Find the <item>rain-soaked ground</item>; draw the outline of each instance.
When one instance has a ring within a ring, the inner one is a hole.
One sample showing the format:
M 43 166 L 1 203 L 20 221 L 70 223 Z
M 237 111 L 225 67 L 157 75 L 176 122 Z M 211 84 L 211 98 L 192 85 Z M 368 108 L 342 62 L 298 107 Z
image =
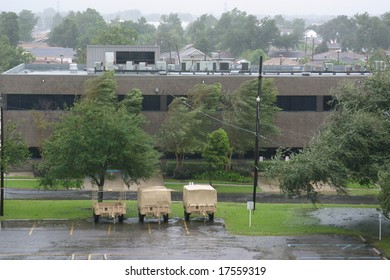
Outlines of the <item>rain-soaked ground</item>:
M 271 260 L 314 259 L 353 259 L 376 260 L 382 259 L 376 250 L 359 238 L 350 236 L 334 235 L 294 236 L 237 236 L 229 234 L 225 228 L 223 220 L 217 219 L 213 222 L 208 222 L 201 218 L 186 222 L 181 218 L 173 218 L 166 224 L 153 219 L 147 219 L 145 223 L 140 223 L 134 218 L 125 219 L 123 224 L 116 223 L 112 220 L 101 220 L 98 224 L 94 224 L 92 220 L 78 221 L 67 220 L 61 221 L 2 221 L 0 229 L 0 260 L 7 260 L 110 260 L 165 260 L 169 259 L 176 260 L 221 260 L 225 259 L 236 260 L 256 259 Z M 324 224 L 346 227 L 360 226 L 377 234 L 378 224 L 377 214 L 374 209 L 347 209 L 320 209 L 311 213 Z M 390 235 L 390 226 L 389 221 L 383 221 L 383 234 Z

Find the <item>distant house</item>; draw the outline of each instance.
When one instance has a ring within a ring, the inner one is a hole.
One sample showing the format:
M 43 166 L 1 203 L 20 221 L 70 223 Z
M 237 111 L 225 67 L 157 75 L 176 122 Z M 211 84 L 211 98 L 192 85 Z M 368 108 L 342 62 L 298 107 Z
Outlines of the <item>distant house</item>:
M 283 65 L 292 66 L 296 66 L 300 65 L 299 61 L 296 59 L 292 59 L 287 57 L 281 56 L 279 57 L 275 57 L 268 60 L 263 63 L 265 65 Z
M 184 47 L 178 51 L 173 51 L 165 52 L 160 54 L 160 60 L 165 61 L 169 64 L 173 64 L 178 65 L 180 61 L 181 62 L 186 62 L 197 63 L 195 62 L 210 60 L 210 58 L 206 54 L 199 50 L 195 48 L 193 44 L 189 44 Z
M 365 59 L 365 55 L 360 54 L 352 52 L 331 51 L 323 53 L 314 55 L 313 58 L 317 65 L 318 64 L 328 62 L 337 62 L 343 64 L 351 65 L 356 64 L 356 63 Z
M 318 33 L 313 30 L 310 29 L 310 30 L 305 31 L 304 33 L 304 37 L 307 38 L 316 38 L 318 37 Z
M 74 55 L 74 51 L 72 48 L 50 47 L 43 43 L 33 43 L 29 44 L 24 44 L 20 46 L 32 54 L 35 58 L 34 63 L 48 63 L 65 64 L 69 64 L 73 62 Z

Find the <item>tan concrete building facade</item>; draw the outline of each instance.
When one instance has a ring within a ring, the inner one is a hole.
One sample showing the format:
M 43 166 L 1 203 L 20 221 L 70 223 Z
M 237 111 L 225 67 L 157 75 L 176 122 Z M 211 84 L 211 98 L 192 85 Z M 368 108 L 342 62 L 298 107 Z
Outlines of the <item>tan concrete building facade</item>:
M 64 112 L 55 108 L 61 107 L 65 103 L 72 104 L 74 97 L 83 94 L 85 81 L 100 74 L 75 73 L 73 74 L 59 71 L 55 73 L 51 72 L 27 73 L 21 71 L 17 73 L 5 73 L 0 76 L 0 90 L 3 100 L 5 121 L 10 120 L 18 124 L 22 134 L 26 139 L 28 146 L 33 149 L 39 147 L 50 132 L 39 127 L 39 119 L 55 120 Z M 265 75 L 263 79 L 274 79 L 278 92 L 278 104 L 283 110 L 278 113 L 275 120 L 276 125 L 281 129 L 281 135 L 270 137 L 270 141 L 265 141 L 260 145 L 265 148 L 289 147 L 298 148 L 306 146 L 322 124 L 329 113 L 329 109 L 326 103 L 330 98 L 330 91 L 345 79 L 360 82 L 367 78 L 363 76 L 326 76 L 278 75 L 272 76 Z M 232 92 L 238 89 L 243 82 L 249 79 L 257 79 L 257 75 L 205 75 L 185 75 L 131 74 L 116 74 L 118 86 L 117 95 L 124 95 L 133 88 L 137 88 L 141 90 L 144 96 L 143 112 L 149 122 L 146 129 L 149 133 L 156 134 L 163 122 L 169 104 L 174 96 L 180 96 L 187 95 L 189 89 L 194 85 L 201 83 L 220 83 L 224 92 Z

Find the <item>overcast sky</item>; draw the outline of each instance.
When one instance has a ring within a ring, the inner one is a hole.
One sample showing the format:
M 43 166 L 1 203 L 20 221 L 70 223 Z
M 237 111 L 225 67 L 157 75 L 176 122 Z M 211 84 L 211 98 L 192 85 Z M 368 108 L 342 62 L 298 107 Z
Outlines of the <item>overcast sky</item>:
M 371 15 L 380 15 L 390 10 L 389 0 L 326 0 L 322 1 L 308 0 L 195 0 L 191 1 L 185 0 L 34 0 L 1 0 L 0 11 L 8 11 L 18 12 L 24 9 L 38 12 L 48 8 L 58 9 L 62 12 L 73 10 L 74 11 L 84 11 L 88 8 L 94 8 L 102 14 L 134 9 L 139 10 L 144 14 L 154 13 L 165 14 L 182 12 L 197 15 L 208 13 L 209 14 L 219 15 L 226 11 L 230 11 L 235 7 L 250 14 L 268 15 L 272 16 L 277 14 L 288 15 L 306 15 L 310 14 L 325 15 L 352 15 L 367 12 Z

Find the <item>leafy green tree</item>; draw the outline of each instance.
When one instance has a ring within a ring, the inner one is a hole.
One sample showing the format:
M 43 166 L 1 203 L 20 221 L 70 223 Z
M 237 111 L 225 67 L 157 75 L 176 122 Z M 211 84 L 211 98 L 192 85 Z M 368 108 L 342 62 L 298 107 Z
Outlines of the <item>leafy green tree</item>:
M 175 154 L 176 162 L 176 169 L 179 169 L 183 167 L 183 161 L 186 155 L 189 155 L 201 150 L 201 144 L 195 136 L 200 121 L 196 117 L 196 113 L 187 105 L 187 98 L 180 97 L 174 99 L 170 105 L 169 110 L 161 129 L 157 139 L 157 144 L 164 152 L 168 153 L 170 152 Z
M 54 28 L 49 34 L 49 39 L 48 41 L 50 46 L 57 46 L 67 48 L 73 48 L 75 49 L 77 47 L 79 34 L 79 29 L 75 20 L 73 16 L 68 15 L 61 23 L 61 24 Z
M 147 23 L 146 19 L 144 17 L 140 17 L 137 22 L 131 21 L 126 21 L 120 24 L 123 26 L 134 29 L 137 33 L 137 44 L 142 45 L 151 45 L 155 43 L 155 38 L 156 28 L 151 24 Z
M 15 167 L 19 166 L 27 160 L 31 156 L 24 138 L 20 134 L 17 129 L 17 124 L 10 122 L 5 123 L 4 152 L 4 159 L 3 163 L 4 171 L 8 172 L 10 167 Z
M 142 179 L 146 179 L 153 175 L 157 170 L 159 154 L 153 147 L 153 139 L 142 130 L 144 119 L 140 114 L 129 113 L 127 106 L 118 102 L 116 95 L 116 81 L 112 72 L 107 72 L 102 75 L 89 81 L 86 86 L 85 94 L 64 116 L 62 120 L 56 124 L 53 134 L 45 143 L 43 149 L 43 161 L 40 168 L 44 173 L 42 184 L 49 187 L 53 187 L 60 183 L 69 187 L 69 183 L 74 181 L 79 182 L 87 177 L 91 179 L 92 184 L 99 188 L 99 201 L 103 200 L 103 191 L 108 169 L 116 169 L 121 170 L 127 184 L 137 182 Z
M 2 12 L 0 15 L 0 36 L 4 36 L 8 37 L 9 42 L 11 46 L 15 47 L 18 45 L 19 41 L 19 30 L 18 17 L 16 13 L 12 12 Z
M 19 48 L 16 48 L 10 45 L 8 37 L 4 36 L 0 36 L 0 73 L 10 69 L 22 63 L 31 63 L 34 59 L 34 58 L 30 52 L 26 52 L 23 48 L 17 47 Z
M 274 42 L 275 45 L 280 48 L 284 48 L 287 52 L 291 49 L 295 49 L 298 45 L 300 41 L 300 37 L 301 35 L 297 33 L 292 33 L 290 34 L 284 34 L 276 38 Z
M 355 35 L 357 28 L 356 20 L 345 15 L 341 15 L 319 26 L 318 32 L 322 36 L 323 40 L 327 42 L 332 42 L 330 41 L 341 43 L 343 50 L 352 49 L 352 45 L 354 44 L 355 40 Z
M 38 17 L 37 17 L 30 11 L 26 10 L 22 10 L 18 15 L 19 33 L 19 37 L 21 41 L 25 41 L 28 42 L 33 40 L 32 36 L 32 32 L 35 26 L 37 25 L 38 21 Z
M 209 167 L 209 173 L 210 185 L 211 183 L 211 171 L 223 170 L 225 166 L 229 163 L 229 158 L 230 148 L 228 136 L 226 132 L 221 128 L 207 135 L 207 141 L 202 152 L 202 156 L 204 160 L 208 163 Z
M 162 15 L 160 21 L 156 34 L 157 38 L 157 43 L 160 45 L 161 51 L 170 51 L 174 49 L 178 48 L 182 46 L 184 42 L 184 30 L 182 26 L 182 22 L 177 14 L 173 13 L 167 15 Z
M 340 85 L 333 93 L 335 110 L 330 116 L 325 125 L 313 139 L 309 147 L 304 149 L 298 154 L 293 154 L 289 162 L 281 162 L 275 165 L 270 171 L 274 178 L 279 178 L 281 189 L 291 195 L 306 194 L 316 202 L 317 192 L 314 187 L 315 185 L 328 184 L 341 193 L 346 192 L 347 182 L 356 181 L 363 185 L 379 184 L 381 191 L 379 198 L 380 204 L 385 214 L 389 214 L 390 207 L 389 192 L 390 134 L 389 102 L 390 98 L 390 74 L 386 73 L 378 73 L 365 81 L 363 85 L 358 84 L 348 81 Z
M 248 151 L 253 150 L 255 137 L 256 119 L 258 87 L 258 79 L 251 79 L 241 84 L 240 88 L 235 92 L 227 93 L 223 100 L 223 119 L 226 124 L 222 127 L 227 131 L 231 148 L 230 158 L 234 153 L 243 154 Z M 276 105 L 276 100 L 277 90 L 273 80 L 271 79 L 263 79 L 262 82 L 260 108 L 260 134 L 266 136 L 280 132 L 274 123 L 275 114 L 280 110 Z
M 246 51 L 239 56 L 251 62 L 253 66 L 254 65 L 258 65 L 259 61 L 259 57 L 261 57 L 262 56 L 264 61 L 268 60 L 268 55 L 261 49 L 258 49 L 254 50 L 250 50 Z
M 201 50 L 204 52 L 209 54 L 217 49 L 216 44 L 217 46 L 215 30 L 214 26 L 216 25 L 218 21 L 213 15 L 203 14 L 197 19 L 193 22 L 190 23 L 186 30 L 187 38 L 193 43 L 196 48 Z
M 230 50 L 233 54 L 238 55 L 243 52 L 247 50 L 253 50 L 263 46 L 259 42 L 261 35 L 259 26 L 261 25 L 255 15 L 249 15 L 245 12 L 240 11 L 236 8 L 231 11 L 222 14 L 220 19 L 217 24 L 215 28 L 216 29 L 215 34 L 218 34 L 219 48 L 222 49 L 226 49 Z
M 99 45 L 134 45 L 137 40 L 137 35 L 136 31 L 132 28 L 120 25 L 109 25 L 108 27 L 100 31 L 97 35 L 92 41 L 92 44 Z

